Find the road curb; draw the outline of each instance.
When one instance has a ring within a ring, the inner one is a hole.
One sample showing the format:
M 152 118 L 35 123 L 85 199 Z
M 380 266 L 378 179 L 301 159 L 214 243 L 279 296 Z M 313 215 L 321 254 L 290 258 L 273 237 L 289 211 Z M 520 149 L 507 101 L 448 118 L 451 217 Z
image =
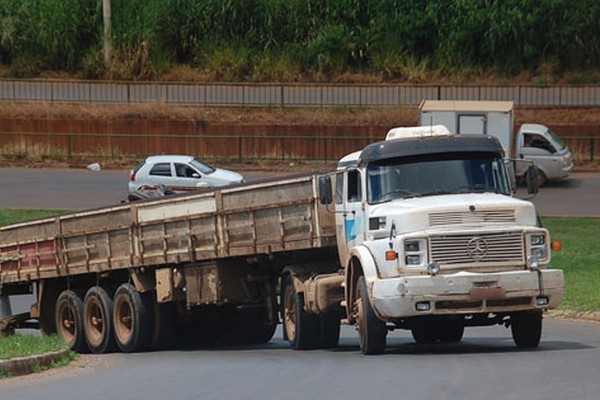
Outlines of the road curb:
M 66 349 L 65 350 L 26 357 L 15 358 L 7 360 L 0 360 L 0 374 L 3 374 L 11 376 L 18 376 L 32 373 L 37 368 L 42 367 L 42 368 L 51 366 L 53 363 L 57 362 L 65 357 L 69 354 L 70 350 Z

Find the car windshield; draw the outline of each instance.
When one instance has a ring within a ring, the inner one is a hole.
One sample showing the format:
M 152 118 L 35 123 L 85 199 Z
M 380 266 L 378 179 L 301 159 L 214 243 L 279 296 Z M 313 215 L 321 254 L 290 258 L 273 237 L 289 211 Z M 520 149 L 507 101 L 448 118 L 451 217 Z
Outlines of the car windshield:
M 215 168 L 204 163 L 199 160 L 194 158 L 188 163 L 191 165 L 195 168 L 200 172 L 207 175 L 212 173 L 215 172 Z
M 427 157 L 394 158 L 370 163 L 367 167 L 367 197 L 370 204 L 382 203 L 390 200 L 424 196 L 447 194 L 492 192 L 496 193 L 509 194 L 510 190 L 503 159 L 496 154 L 484 153 L 446 154 Z

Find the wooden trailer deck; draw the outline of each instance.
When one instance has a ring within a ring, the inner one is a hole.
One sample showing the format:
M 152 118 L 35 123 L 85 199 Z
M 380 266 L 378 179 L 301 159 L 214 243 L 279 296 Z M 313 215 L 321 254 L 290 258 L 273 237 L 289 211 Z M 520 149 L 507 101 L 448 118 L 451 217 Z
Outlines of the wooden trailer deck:
M 68 214 L 15 224 L 0 228 L 0 295 L 3 286 L 12 283 L 23 283 L 44 279 L 110 271 L 131 268 L 146 267 L 265 254 L 332 247 L 336 245 L 334 215 L 319 203 L 317 189 L 318 175 L 308 175 L 269 182 L 248 184 L 199 193 L 182 195 Z

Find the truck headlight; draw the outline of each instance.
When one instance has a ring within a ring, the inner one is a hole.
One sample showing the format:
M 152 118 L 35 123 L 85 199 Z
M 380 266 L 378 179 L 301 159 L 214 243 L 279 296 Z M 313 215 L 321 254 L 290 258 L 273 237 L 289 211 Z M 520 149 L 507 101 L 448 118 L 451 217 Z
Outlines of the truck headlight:
M 408 255 L 405 257 L 405 261 L 407 265 L 414 265 L 412 266 L 420 265 L 421 263 L 421 259 L 420 255 Z
M 531 245 L 534 246 L 540 246 L 545 244 L 545 235 L 531 235 Z
M 406 241 L 404 247 L 404 248 L 407 253 L 410 252 L 419 252 L 420 250 L 420 242 L 418 241 Z
M 427 244 L 426 239 L 414 239 L 410 238 L 410 239 L 405 240 L 402 246 L 404 263 L 406 266 L 417 267 L 421 266 L 424 267 L 427 261 Z

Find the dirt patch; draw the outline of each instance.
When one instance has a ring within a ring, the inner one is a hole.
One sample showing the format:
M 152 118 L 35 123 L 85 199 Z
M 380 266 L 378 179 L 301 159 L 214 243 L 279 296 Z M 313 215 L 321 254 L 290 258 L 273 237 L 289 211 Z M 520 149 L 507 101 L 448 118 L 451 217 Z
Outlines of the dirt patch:
M 146 119 L 199 120 L 215 123 L 268 124 L 299 124 L 346 125 L 350 124 L 365 125 L 402 125 L 409 126 L 417 123 L 418 115 L 418 107 L 346 108 L 246 108 L 179 106 L 165 104 L 115 105 L 76 105 L 51 103 L 31 104 L 13 104 L 1 103 L 0 108 L 0 117 L 23 118 L 65 118 L 107 120 L 116 119 Z M 600 108 L 531 108 L 517 107 L 515 111 L 515 123 L 533 122 L 549 125 L 577 123 L 600 123 Z

